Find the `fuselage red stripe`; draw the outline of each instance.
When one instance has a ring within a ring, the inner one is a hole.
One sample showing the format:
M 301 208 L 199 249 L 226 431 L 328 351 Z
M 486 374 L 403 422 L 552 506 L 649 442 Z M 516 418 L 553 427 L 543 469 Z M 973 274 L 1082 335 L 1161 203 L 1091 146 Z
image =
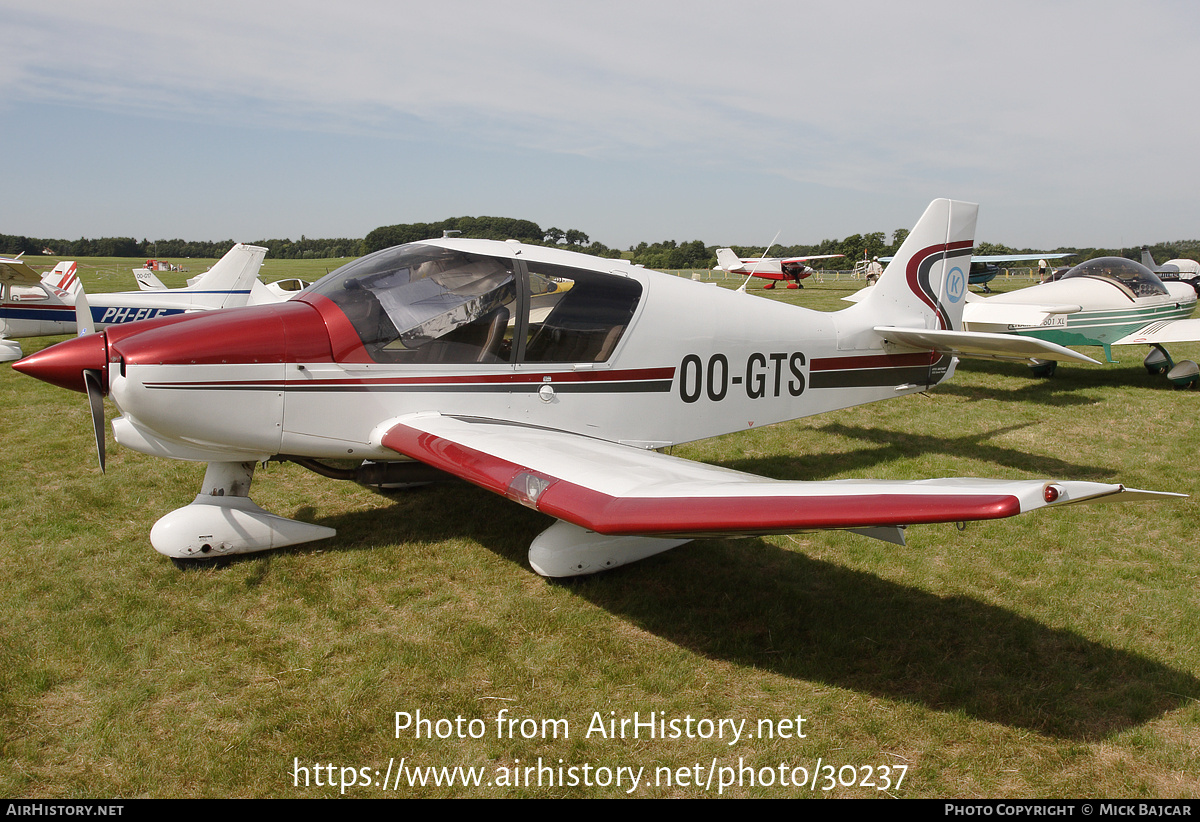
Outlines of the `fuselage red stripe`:
M 924 366 L 928 365 L 935 361 L 939 355 L 934 352 L 918 353 L 898 355 L 885 354 L 881 355 L 814 358 L 810 364 L 810 372 L 849 369 L 871 369 L 878 368 Z

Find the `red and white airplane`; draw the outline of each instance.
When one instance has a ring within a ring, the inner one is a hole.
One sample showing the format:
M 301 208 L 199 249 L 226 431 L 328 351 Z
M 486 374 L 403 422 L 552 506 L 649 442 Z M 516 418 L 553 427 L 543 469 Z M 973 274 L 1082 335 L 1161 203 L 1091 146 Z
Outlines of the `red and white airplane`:
M 740 258 L 731 248 L 718 248 L 716 252 L 718 263 L 714 270 L 757 277 L 773 281 L 762 287 L 767 290 L 774 289 L 777 281 L 785 281 L 789 289 L 803 288 L 799 281 L 810 276 L 815 270 L 804 264 L 809 261 L 842 257 L 844 254 L 819 255 L 783 258 Z
M 1006 517 L 1041 507 L 1103 498 L 1152 496 L 1114 484 L 1054 480 L 778 481 L 668 456 L 662 447 L 926 390 L 951 376 L 958 356 L 1087 358 L 1052 343 L 1009 335 L 962 332 L 961 323 L 977 206 L 940 199 L 931 204 L 867 299 L 836 313 L 817 312 L 604 259 L 513 242 L 445 238 L 400 246 L 362 257 L 332 273 L 288 302 L 117 326 L 52 346 L 13 365 L 16 370 L 89 395 L 100 435 L 106 393 L 122 413 L 112 424 L 117 442 L 142 453 L 209 463 L 202 489 L 192 503 L 161 518 L 150 532 L 154 548 L 177 561 L 251 552 L 333 536 L 333 529 L 271 515 L 248 498 L 255 465 L 270 458 L 291 459 L 325 474 L 381 483 L 427 480 L 431 467 L 543 512 L 557 520 L 530 545 L 530 565 L 544 576 L 572 576 L 613 568 L 705 535 L 757 535 L 841 528 L 902 544 L 905 525 Z M 359 472 L 339 470 L 319 460 L 364 460 Z M 564 286 L 535 298 L 537 281 Z
M 252 295 L 258 295 L 262 303 L 287 299 L 284 295 L 274 295 L 257 279 L 267 248 L 237 244 L 206 272 L 183 288 L 94 294 L 88 299 L 92 324 L 97 327 L 137 322 L 145 319 L 178 315 L 191 312 L 253 304 Z M 76 305 L 83 291 L 73 262 L 60 263 L 53 271 L 40 278 L 27 264 L 18 259 L 0 259 L 0 363 L 21 357 L 19 338 L 75 333 L 77 329 Z

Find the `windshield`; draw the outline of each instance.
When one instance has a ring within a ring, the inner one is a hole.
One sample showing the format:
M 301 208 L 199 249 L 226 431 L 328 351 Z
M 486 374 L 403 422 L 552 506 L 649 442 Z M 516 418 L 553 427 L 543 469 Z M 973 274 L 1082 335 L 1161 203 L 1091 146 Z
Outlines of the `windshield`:
M 1165 296 L 1170 293 L 1157 275 L 1144 265 L 1128 259 L 1117 257 L 1104 257 L 1087 261 L 1072 268 L 1062 277 L 1063 280 L 1082 277 L 1101 278 L 1115 283 L 1132 293 L 1134 297 Z
M 310 292 L 320 294 L 334 302 L 348 318 L 369 356 L 376 362 L 432 363 L 605 362 L 613 356 L 641 300 L 641 285 L 628 277 L 581 268 L 529 261 L 519 266 L 513 258 L 469 253 L 415 242 L 371 254 L 338 269 L 311 287 Z
M 490 362 L 511 361 L 511 336 L 505 344 L 511 318 L 515 315 L 517 288 L 512 266 L 509 261 L 414 243 L 371 254 L 328 275 L 310 289 L 334 301 L 347 316 L 373 359 L 383 362 Z

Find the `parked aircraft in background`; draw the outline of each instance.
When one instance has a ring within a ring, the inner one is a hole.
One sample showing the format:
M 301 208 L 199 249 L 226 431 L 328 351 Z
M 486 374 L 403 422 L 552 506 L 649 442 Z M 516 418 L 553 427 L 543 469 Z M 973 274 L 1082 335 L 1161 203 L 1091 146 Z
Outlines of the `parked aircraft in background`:
M 1045 261 L 1060 259 L 1073 256 L 1069 253 L 1036 253 L 1030 254 L 995 255 L 973 255 L 969 275 L 969 285 L 981 286 L 984 292 L 991 293 L 989 283 L 994 280 L 1001 270 L 1001 263 Z M 879 258 L 885 262 L 891 261 L 891 257 Z
M 287 278 L 265 283 L 256 277 L 252 284 L 249 298 L 245 304 L 250 305 L 268 304 L 288 299 L 312 284 L 299 278 Z M 169 290 L 154 273 L 153 269 L 144 267 L 133 271 L 140 290 L 161 292 Z M 195 285 L 203 275 L 187 280 L 189 286 Z
M 237 244 L 208 271 L 183 288 L 94 294 L 88 300 L 93 321 L 99 327 L 211 309 L 247 305 L 266 252 L 266 248 Z M 82 289 L 70 263 L 72 275 L 68 288 L 51 282 L 59 268 L 42 279 L 21 260 L 0 260 L 0 362 L 16 359 L 22 355 L 18 338 L 73 333 L 77 330 L 75 309 L 76 297 Z
M 813 269 L 804 264 L 809 261 L 842 257 L 844 254 L 817 255 L 783 258 L 740 258 L 731 248 L 718 248 L 717 253 L 718 265 L 713 269 L 735 274 L 743 274 L 770 280 L 763 288 L 768 290 L 773 289 L 778 281 L 785 281 L 789 289 L 802 288 L 800 281 L 813 273 Z
M 1160 266 L 1156 264 L 1151 253 L 1147 247 L 1142 247 L 1141 252 L 1141 263 L 1157 274 L 1164 280 L 1170 280 L 1177 279 L 1189 283 L 1200 291 L 1200 263 L 1194 260 L 1186 259 L 1175 259 L 1169 260 Z
M 972 331 L 1011 333 L 1072 346 L 1102 346 L 1107 360 L 1113 363 L 1112 346 L 1149 345 L 1154 348 L 1144 362 L 1150 373 L 1166 373 L 1178 386 L 1194 383 L 1198 366 L 1189 360 L 1174 365 L 1162 344 L 1200 340 L 1200 319 L 1188 319 L 1196 306 L 1198 292 L 1185 282 L 1165 282 L 1146 266 L 1126 258 L 1104 257 L 1077 264 L 1057 280 L 985 298 L 971 296 L 963 315 L 965 326 Z M 1056 362 L 1052 359 L 1034 366 L 1038 373 L 1048 376 L 1054 373 Z
M 17 371 L 88 394 L 100 433 L 105 392 L 123 414 L 111 424 L 118 443 L 148 454 L 209 463 L 199 496 L 154 524 L 150 540 L 158 551 L 179 561 L 250 552 L 334 536 L 333 529 L 272 516 L 248 499 L 255 466 L 270 458 L 294 460 L 323 474 L 383 483 L 427 480 L 430 466 L 547 514 L 557 520 L 530 545 L 530 563 L 538 573 L 555 577 L 593 573 L 644 558 L 704 535 L 758 535 L 841 528 L 903 545 L 905 525 L 1007 517 L 1037 508 L 1104 498 L 1154 496 L 1112 484 L 1052 480 L 778 481 L 673 457 L 657 448 L 918 392 L 951 377 L 959 355 L 1017 359 L 1060 357 L 1095 362 L 1052 343 L 1017 336 L 963 332 L 960 323 L 977 208 L 974 204 L 933 201 L 867 299 L 838 313 L 824 313 L 693 282 L 612 260 L 513 242 L 442 238 L 372 253 L 342 267 L 288 302 L 112 328 L 52 346 L 13 365 Z M 551 308 L 541 317 L 531 299 L 530 280 L 555 283 Z M 368 460 L 355 472 L 319 460 Z
M 45 315 L 39 312 L 39 307 L 49 301 L 73 303 L 75 296 L 81 289 L 76 264 L 70 261 L 59 262 L 54 269 L 41 276 L 19 258 L 0 258 L 0 362 L 15 360 L 21 356 L 20 343 L 10 337 L 10 328 L 14 323 L 17 330 L 31 332 L 43 327 Z M 22 333 L 18 336 L 34 336 L 34 333 Z M 45 333 L 60 333 L 55 330 Z
M 1040 253 L 1038 254 L 991 255 L 973 256 L 971 266 L 969 281 L 971 285 L 981 286 L 984 291 L 990 293 L 990 284 L 1000 272 L 1004 263 L 1046 261 L 1066 258 L 1074 255 L 1067 253 L 1050 254 Z

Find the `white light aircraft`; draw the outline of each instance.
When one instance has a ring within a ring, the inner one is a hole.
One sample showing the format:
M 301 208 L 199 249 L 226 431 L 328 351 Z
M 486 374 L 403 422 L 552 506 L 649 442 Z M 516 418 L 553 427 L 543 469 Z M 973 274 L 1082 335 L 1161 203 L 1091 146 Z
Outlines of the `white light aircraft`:
M 251 292 L 245 305 L 257 305 L 268 304 L 288 299 L 311 284 L 299 278 L 287 278 L 265 283 L 257 278 L 251 283 Z M 134 276 L 140 290 L 161 292 L 170 290 L 156 275 L 153 269 L 145 267 L 133 270 Z M 195 286 L 204 275 L 199 277 L 189 278 L 187 282 L 188 286 Z
M 770 280 L 763 288 L 767 290 L 774 289 L 777 281 L 785 281 L 789 289 L 803 288 L 799 281 L 810 276 L 815 270 L 804 264 L 810 261 L 843 257 L 844 254 L 819 255 L 783 258 L 740 258 L 731 248 L 718 248 L 717 253 L 718 265 L 713 269 L 735 274 L 743 274 Z
M 1113 363 L 1112 346 L 1147 345 L 1154 347 L 1144 364 L 1151 373 L 1166 373 L 1178 385 L 1187 385 L 1196 374 L 1196 364 L 1187 360 L 1175 365 L 1163 347 L 1165 343 L 1200 341 L 1200 319 L 1188 319 L 1196 306 L 1198 292 L 1189 284 L 1177 281 L 1164 281 L 1146 266 L 1126 258 L 1110 257 L 1089 260 L 1073 267 L 1057 280 L 985 298 L 970 296 L 963 316 L 966 327 L 973 331 L 1009 333 L 1072 346 L 1102 346 L 1107 360 Z M 1055 357 L 1035 364 L 1036 372 L 1049 377 L 1056 369 Z
M 238 243 L 208 271 L 184 288 L 96 294 L 87 299 L 93 323 L 97 328 L 186 313 L 246 305 L 251 297 L 255 284 L 264 289 L 257 276 L 267 249 Z M 42 279 L 22 260 L 0 259 L 0 361 L 14 360 L 22 356 L 18 338 L 76 333 L 76 304 L 82 288 L 76 275 L 75 263 L 61 263 Z
M 1164 280 L 1180 280 L 1192 284 L 1194 288 L 1200 286 L 1200 262 L 1189 259 L 1171 259 L 1160 266 L 1155 263 L 1153 256 L 1147 247 L 1141 247 L 1141 263 L 1152 270 Z
M 431 467 L 541 511 L 557 521 L 533 541 L 528 557 L 536 572 L 555 577 L 594 573 L 643 558 L 705 535 L 758 535 L 842 528 L 902 545 L 905 525 L 987 519 L 1088 500 L 1156 496 L 1114 484 L 1054 480 L 778 481 L 673 457 L 656 448 L 923 391 L 951 376 L 959 354 L 1009 359 L 1054 356 L 1091 360 L 1044 341 L 960 330 L 977 206 L 939 199 L 931 204 L 867 299 L 837 313 L 823 313 L 582 254 L 510 242 L 445 238 L 395 247 L 354 260 L 288 302 L 115 327 L 52 346 L 13 365 L 30 376 L 89 394 L 95 425 L 102 434 L 104 392 L 122 413 L 111 425 L 118 443 L 143 453 L 209 463 L 200 493 L 191 504 L 163 516 L 150 531 L 153 547 L 175 560 L 202 560 L 333 537 L 333 529 L 271 515 L 248 498 L 256 463 L 272 458 L 291 459 L 324 474 L 380 483 L 427 481 Z M 548 313 L 536 315 L 529 283 L 537 279 L 563 285 Z M 366 460 L 358 471 L 337 469 L 320 460 Z

